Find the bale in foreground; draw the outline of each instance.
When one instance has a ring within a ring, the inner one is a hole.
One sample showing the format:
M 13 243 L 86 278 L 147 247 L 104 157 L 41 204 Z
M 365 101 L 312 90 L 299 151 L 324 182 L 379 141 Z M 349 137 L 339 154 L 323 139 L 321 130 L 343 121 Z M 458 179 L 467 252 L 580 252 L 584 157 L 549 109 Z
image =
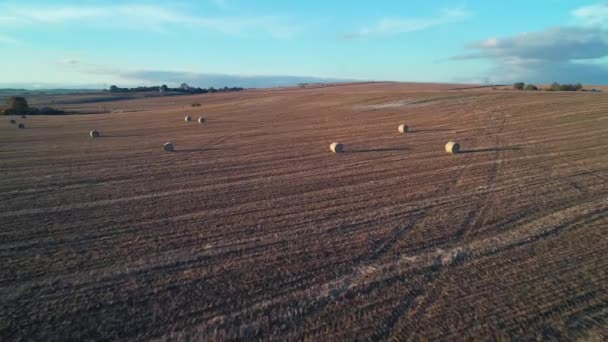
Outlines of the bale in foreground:
M 90 136 L 94 138 L 100 137 L 100 135 L 99 131 L 95 130 L 91 130 L 90 132 Z
M 205 118 L 201 116 L 201 117 L 198 118 L 198 123 L 201 124 L 205 123 Z
M 23 123 L 19 123 L 21 124 L 18 124 L 18 128 L 20 129 L 24 129 L 25 127 L 25 125 Z
M 398 131 L 401 133 L 407 133 L 409 131 L 409 127 L 407 125 L 403 124 L 401 124 L 400 126 L 399 124 Z
M 342 144 L 337 142 L 333 142 L 330 146 L 330 150 L 334 153 L 341 153 L 345 150 L 344 149 Z
M 185 122 L 190 122 L 191 121 L 191 117 L 189 116 L 187 116 L 184 118 Z
M 457 143 L 450 141 L 445 146 L 445 150 L 447 153 L 454 154 L 459 153 L 460 149 L 460 145 Z
M 174 146 L 173 143 L 169 142 L 168 142 L 163 145 L 163 147 L 164 151 L 171 152 L 175 151 L 174 150 Z

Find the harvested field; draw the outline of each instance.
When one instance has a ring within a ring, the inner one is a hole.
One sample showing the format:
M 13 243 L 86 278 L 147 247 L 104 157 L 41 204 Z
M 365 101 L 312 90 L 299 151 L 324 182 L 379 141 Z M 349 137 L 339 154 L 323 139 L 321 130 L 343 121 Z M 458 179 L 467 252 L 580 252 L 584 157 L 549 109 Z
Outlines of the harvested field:
M 295 340 L 467 340 L 471 339 L 556 340 L 606 338 L 608 328 L 608 93 L 487 91 L 448 91 L 451 85 L 417 87 L 413 84 L 373 83 L 314 88 L 248 91 L 209 95 L 124 99 L 102 103 L 124 113 L 60 116 L 28 116 L 26 130 L 18 130 L 6 120 L 0 121 L 0 258 L 0 340 L 67 340 L 234 339 Z M 199 102 L 208 120 L 204 127 L 182 123 L 192 102 Z M 100 103 L 72 98 L 70 109 L 94 113 Z M 461 153 L 449 156 L 444 149 L 446 141 L 460 142 Z M 348 146 L 339 156 L 330 152 L 328 145 L 337 140 Z M 403 121 L 411 127 L 406 139 L 395 129 Z M 169 140 L 177 145 L 174 153 L 165 153 L 160 146 Z M 104 133 L 99 139 L 89 139 L 91 126 Z

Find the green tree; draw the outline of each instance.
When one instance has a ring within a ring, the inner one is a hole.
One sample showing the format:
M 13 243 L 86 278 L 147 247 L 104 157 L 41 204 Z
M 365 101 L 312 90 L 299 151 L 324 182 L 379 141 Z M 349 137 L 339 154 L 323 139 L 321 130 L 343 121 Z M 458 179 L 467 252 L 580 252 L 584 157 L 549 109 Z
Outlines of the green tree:
M 531 84 L 527 84 L 524 89 L 524 90 L 529 91 L 535 91 L 539 89 L 535 86 L 536 85 Z
M 577 91 L 582 89 L 583 88 L 582 84 L 579 83 L 575 84 L 562 84 L 560 85 L 556 83 L 551 87 L 553 88 L 555 87 L 554 91 L 555 90 L 568 91 Z
M 3 114 L 10 115 L 25 115 L 29 113 L 30 109 L 26 99 L 23 97 L 18 96 L 14 96 L 7 99 L 7 107 L 4 109 Z
M 525 83 L 523 82 L 518 82 L 513 84 L 513 88 L 517 90 L 523 90 L 525 85 Z
M 10 109 L 19 110 L 17 111 L 26 110 L 29 108 L 27 101 L 24 97 L 16 96 L 12 96 L 14 97 L 9 97 L 7 101 L 8 107 Z

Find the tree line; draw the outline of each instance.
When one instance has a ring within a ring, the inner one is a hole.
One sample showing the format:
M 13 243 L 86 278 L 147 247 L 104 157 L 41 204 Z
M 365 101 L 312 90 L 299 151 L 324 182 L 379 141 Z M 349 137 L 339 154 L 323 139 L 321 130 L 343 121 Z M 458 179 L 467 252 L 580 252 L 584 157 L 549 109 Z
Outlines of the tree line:
M 0 107 L 0 115 L 59 115 L 66 114 L 65 111 L 50 107 L 35 108 L 29 106 L 27 101 L 24 97 L 18 96 L 12 96 L 7 99 L 7 106 L 4 108 Z
M 229 87 L 217 88 L 211 87 L 207 88 L 193 87 L 189 86 L 185 83 L 181 83 L 180 87 L 175 88 L 171 88 L 166 85 L 156 86 L 151 86 L 149 87 L 143 86 L 131 88 L 121 88 L 115 85 L 110 86 L 107 91 L 114 93 L 142 92 L 162 92 L 160 93 L 169 92 L 177 93 L 198 94 L 222 92 L 241 91 L 245 89 L 241 87 Z
M 583 89 L 582 83 L 572 84 L 561 84 L 554 82 L 550 87 L 544 90 L 551 91 L 578 91 Z M 523 90 L 532 91 L 539 90 L 539 88 L 532 84 L 526 84 L 523 82 L 518 82 L 513 84 L 513 88 L 517 90 Z

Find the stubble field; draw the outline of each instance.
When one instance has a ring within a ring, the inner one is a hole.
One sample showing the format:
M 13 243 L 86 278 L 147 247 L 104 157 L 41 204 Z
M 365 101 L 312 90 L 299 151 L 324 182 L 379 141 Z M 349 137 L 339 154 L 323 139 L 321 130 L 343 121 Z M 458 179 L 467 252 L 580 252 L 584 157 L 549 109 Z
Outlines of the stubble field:
M 114 113 L 18 118 L 27 125 L 22 131 L 1 117 L 0 129 L 0 339 L 66 340 L 73 339 L 149 340 L 154 339 L 377 340 L 546 339 L 563 340 L 607 338 L 608 331 L 608 93 L 528 92 L 478 90 L 450 91 L 451 86 L 370 83 L 305 89 L 261 90 L 208 95 L 92 100 L 83 95 L 53 97 L 55 106 L 83 112 L 106 110 Z M 447 156 L 443 145 L 451 139 L 460 143 L 465 153 Z M 347 152 L 335 156 L 328 149 L 332 141 L 342 142 Z M 208 121 L 203 125 L 182 120 L 202 114 Z M 175 153 L 162 152 L 163 142 L 174 142 Z M 406 122 L 413 131 L 400 135 L 396 126 Z M 91 140 L 89 130 L 98 129 L 103 137 Z M 50 103 L 51 98 L 37 98 L 30 103 Z

